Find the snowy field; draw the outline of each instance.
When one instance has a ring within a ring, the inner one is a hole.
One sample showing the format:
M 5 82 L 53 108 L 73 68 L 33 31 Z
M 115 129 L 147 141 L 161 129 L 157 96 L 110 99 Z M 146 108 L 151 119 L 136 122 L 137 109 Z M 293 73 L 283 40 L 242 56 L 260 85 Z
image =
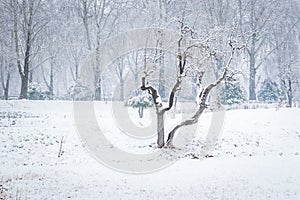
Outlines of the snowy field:
M 140 175 L 124 174 L 105 167 L 96 161 L 87 151 L 82 144 L 77 133 L 73 115 L 72 102 L 42 101 L 0 101 L 0 199 L 94 199 L 199 199 L 203 200 L 222 199 L 283 199 L 300 199 L 300 108 L 263 109 L 227 111 L 221 138 L 207 158 L 200 157 L 201 141 L 210 125 L 210 113 L 205 113 L 200 119 L 200 130 L 188 153 L 173 165 L 157 172 Z M 96 116 L 99 123 L 106 120 L 107 104 L 98 103 L 99 108 Z M 157 151 L 152 143 L 139 146 L 127 145 L 127 148 L 132 148 L 136 151 Z M 58 156 L 62 142 L 62 154 Z M 162 152 L 171 150 L 162 149 Z

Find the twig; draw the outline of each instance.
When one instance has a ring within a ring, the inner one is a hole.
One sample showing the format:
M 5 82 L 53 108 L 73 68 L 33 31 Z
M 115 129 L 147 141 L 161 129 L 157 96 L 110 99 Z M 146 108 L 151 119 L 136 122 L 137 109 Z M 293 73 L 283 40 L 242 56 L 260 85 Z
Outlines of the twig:
M 59 159 L 62 155 L 62 149 L 64 140 L 64 136 L 62 136 L 60 143 L 59 151 L 58 156 Z

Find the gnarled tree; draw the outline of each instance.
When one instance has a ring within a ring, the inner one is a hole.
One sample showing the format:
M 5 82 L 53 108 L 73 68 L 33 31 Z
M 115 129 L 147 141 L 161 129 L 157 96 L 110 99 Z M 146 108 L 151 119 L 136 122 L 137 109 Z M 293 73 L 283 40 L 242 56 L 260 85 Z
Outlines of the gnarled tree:
M 178 41 L 177 64 L 177 74 L 175 83 L 173 86 L 169 95 L 168 102 L 166 107 L 164 107 L 162 102 L 158 91 L 155 87 L 148 83 L 148 77 L 154 71 L 147 71 L 146 67 L 142 79 L 142 83 L 141 90 L 148 91 L 152 98 L 155 106 L 157 118 L 157 144 L 159 149 L 165 146 L 173 147 L 173 142 L 174 136 L 177 130 L 184 126 L 191 125 L 197 123 L 199 118 L 203 112 L 207 107 L 206 102 L 211 91 L 214 88 L 227 76 L 228 69 L 232 62 L 234 54 L 237 48 L 233 41 L 233 34 L 231 34 L 229 43 L 230 49 L 231 47 L 230 55 L 226 64 L 223 69 L 222 73 L 215 82 L 211 83 L 205 88 L 200 87 L 200 90 L 197 95 L 197 105 L 198 107 L 195 113 L 191 118 L 184 121 L 177 125 L 169 132 L 167 141 L 165 142 L 164 135 L 165 137 L 164 117 L 166 112 L 172 109 L 175 100 L 176 94 L 181 88 L 182 83 L 188 71 L 197 69 L 192 69 L 192 65 L 188 64 L 188 60 L 196 57 L 200 55 L 194 52 L 201 51 L 201 55 L 205 58 L 195 58 L 201 60 L 215 56 L 215 51 L 210 48 L 209 43 L 209 38 L 202 41 L 193 39 L 189 41 L 188 35 L 193 35 L 191 29 L 182 23 L 181 24 L 181 32 L 180 37 Z M 205 72 L 204 70 L 200 69 L 197 74 L 200 85 Z

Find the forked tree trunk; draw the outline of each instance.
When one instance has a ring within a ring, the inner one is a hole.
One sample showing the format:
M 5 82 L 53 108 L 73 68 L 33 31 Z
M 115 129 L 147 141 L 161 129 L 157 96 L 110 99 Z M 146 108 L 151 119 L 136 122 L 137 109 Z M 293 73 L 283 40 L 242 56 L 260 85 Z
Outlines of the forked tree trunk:
M 170 147 L 174 147 L 173 142 L 175 134 L 177 130 L 184 126 L 187 126 L 197 123 L 199 118 L 206 108 L 206 105 L 204 104 L 202 104 L 195 114 L 192 118 L 193 119 L 186 120 L 176 126 L 169 132 L 168 137 L 166 144 Z
M 177 130 L 184 126 L 188 126 L 194 124 L 198 122 L 199 118 L 207 107 L 206 103 L 208 96 L 212 89 L 221 83 L 221 81 L 223 81 L 227 73 L 229 67 L 232 61 L 235 50 L 235 49 L 230 42 L 231 49 L 232 47 L 231 55 L 224 69 L 224 71 L 222 75 L 213 83 L 209 84 L 205 89 L 202 89 L 198 97 L 196 98 L 199 98 L 199 108 L 191 118 L 182 122 L 176 126 L 169 132 L 167 141 L 166 143 L 168 147 L 173 147 L 173 142 L 175 134 Z M 201 79 L 202 81 L 202 76 Z

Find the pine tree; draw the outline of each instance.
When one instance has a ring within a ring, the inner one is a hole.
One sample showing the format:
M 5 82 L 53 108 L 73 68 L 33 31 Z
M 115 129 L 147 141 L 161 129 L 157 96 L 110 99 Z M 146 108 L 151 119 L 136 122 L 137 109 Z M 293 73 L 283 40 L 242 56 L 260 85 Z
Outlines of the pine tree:
M 262 84 L 260 91 L 258 93 L 258 100 L 260 101 L 269 102 L 267 103 L 277 102 L 279 97 L 279 90 L 278 86 L 276 82 L 269 79 L 266 79 Z
M 93 98 L 93 94 L 90 89 L 86 86 L 85 86 L 78 81 L 68 89 L 68 94 L 70 99 L 71 98 L 73 100 L 92 100 Z
M 144 92 L 137 92 L 137 95 L 135 96 L 130 97 L 130 99 L 128 101 L 128 105 L 134 108 L 138 108 L 139 117 L 142 118 L 143 118 L 143 110 L 145 109 L 153 106 L 153 103 L 151 95 L 147 92 L 143 91 Z
M 245 95 L 241 85 L 240 82 L 235 79 L 231 77 L 229 77 L 225 80 L 225 84 L 221 97 L 221 103 L 225 105 L 229 105 L 241 103 L 245 101 Z

